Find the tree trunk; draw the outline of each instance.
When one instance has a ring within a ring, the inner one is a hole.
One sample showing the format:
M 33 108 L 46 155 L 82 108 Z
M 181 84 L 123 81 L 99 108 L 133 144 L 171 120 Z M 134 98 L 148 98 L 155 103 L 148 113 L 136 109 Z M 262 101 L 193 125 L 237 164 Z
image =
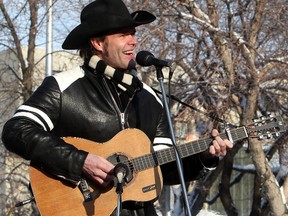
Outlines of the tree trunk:
M 265 193 L 268 198 L 269 203 L 271 208 L 271 213 L 276 216 L 285 214 L 285 210 L 279 189 L 278 183 L 269 166 L 262 148 L 261 142 L 253 140 L 251 140 L 251 149 L 252 159 L 256 168 L 256 170 L 260 178 L 260 180 L 263 184 L 264 185 Z

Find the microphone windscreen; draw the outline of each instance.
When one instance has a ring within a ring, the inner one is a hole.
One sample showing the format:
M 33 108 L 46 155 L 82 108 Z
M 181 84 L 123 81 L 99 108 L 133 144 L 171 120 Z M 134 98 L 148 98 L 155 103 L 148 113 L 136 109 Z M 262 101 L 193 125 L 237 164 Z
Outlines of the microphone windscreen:
M 150 61 L 149 60 L 150 57 L 154 57 L 154 55 L 148 51 L 143 50 L 143 51 L 138 52 L 138 54 L 136 56 L 136 61 L 139 65 L 144 66 L 150 66 L 152 65 Z

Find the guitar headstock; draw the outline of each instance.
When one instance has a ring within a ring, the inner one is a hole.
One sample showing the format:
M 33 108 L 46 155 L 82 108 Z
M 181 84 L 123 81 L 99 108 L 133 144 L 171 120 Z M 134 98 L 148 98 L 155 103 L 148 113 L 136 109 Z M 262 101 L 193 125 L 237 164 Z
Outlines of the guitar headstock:
M 253 120 L 254 123 L 250 125 L 246 128 L 250 137 L 259 137 L 257 138 L 262 139 L 266 138 L 266 139 L 279 137 L 282 132 L 286 131 L 286 128 L 283 123 L 281 116 L 270 115 L 266 117 L 263 117 L 256 119 Z

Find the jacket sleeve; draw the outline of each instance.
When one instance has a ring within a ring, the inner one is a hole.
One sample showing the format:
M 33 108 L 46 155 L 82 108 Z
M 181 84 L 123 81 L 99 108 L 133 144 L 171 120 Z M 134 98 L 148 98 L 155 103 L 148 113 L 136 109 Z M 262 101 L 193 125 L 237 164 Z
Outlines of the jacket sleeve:
M 200 157 L 199 157 L 201 153 L 192 155 L 185 158 L 181 159 L 181 162 L 183 170 L 184 179 L 186 182 L 198 179 L 202 177 L 210 170 L 211 170 L 217 166 L 219 159 L 218 157 L 212 158 L 201 162 Z M 159 149 L 158 150 L 169 147 L 172 147 L 172 142 L 170 138 L 169 128 L 166 116 L 164 111 L 164 109 L 160 118 L 157 130 L 153 145 L 155 150 Z M 161 166 L 161 170 L 164 184 L 172 185 L 181 183 L 180 182 L 177 165 L 175 161 L 162 165 Z
M 51 132 L 56 124 L 60 114 L 61 98 L 61 94 L 56 81 L 53 77 L 47 77 L 42 84 L 24 104 L 20 106 L 13 117 L 7 121 L 3 128 L 2 139 L 4 144 L 7 149 L 34 163 L 38 164 L 54 174 L 72 181 L 75 182 L 79 181 L 81 176 L 83 163 L 88 153 L 77 149 L 73 146 L 64 142 L 63 140 L 55 136 Z
M 181 161 L 183 169 L 184 181 L 186 182 L 196 180 L 202 177 L 217 166 L 219 159 L 220 158 L 216 158 L 210 159 L 204 162 L 201 162 L 199 158 L 199 154 L 197 154 L 182 159 Z M 172 185 L 177 184 L 181 183 L 180 182 L 179 174 L 176 162 L 172 162 L 161 166 L 161 171 L 163 176 L 163 180 L 164 184 Z

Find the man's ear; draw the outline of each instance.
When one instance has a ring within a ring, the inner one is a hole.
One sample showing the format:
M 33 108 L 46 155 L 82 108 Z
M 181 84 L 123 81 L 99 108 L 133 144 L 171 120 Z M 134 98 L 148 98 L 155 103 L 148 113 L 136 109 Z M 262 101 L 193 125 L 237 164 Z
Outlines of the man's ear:
M 102 52 L 103 50 L 103 46 L 102 48 L 103 44 L 102 41 L 96 38 L 91 38 L 90 41 L 94 48 L 97 50 Z

